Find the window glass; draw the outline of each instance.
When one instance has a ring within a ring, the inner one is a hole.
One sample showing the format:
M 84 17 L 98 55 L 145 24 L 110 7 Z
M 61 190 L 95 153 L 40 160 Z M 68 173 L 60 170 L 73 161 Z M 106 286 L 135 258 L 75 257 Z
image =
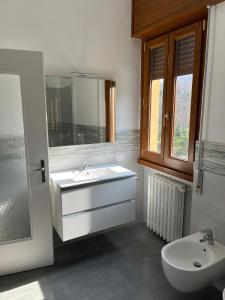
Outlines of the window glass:
M 150 105 L 149 120 L 150 118 L 149 127 L 149 139 L 148 137 L 149 145 L 149 151 L 159 153 L 161 152 L 162 132 L 163 119 L 162 115 L 163 111 L 163 101 L 164 83 L 165 47 L 161 46 L 162 47 L 152 49 L 150 53 L 150 92 L 149 97 Z
M 195 36 L 191 36 L 180 40 L 176 42 L 176 52 L 175 77 L 174 110 L 173 131 L 172 152 L 172 156 L 182 160 L 188 160 L 189 137 L 190 135 L 190 122 L 191 106 L 192 92 L 193 74 L 194 60 Z
M 172 151 L 173 156 L 184 160 L 188 159 L 189 135 L 190 131 L 190 111 L 191 107 L 192 89 L 192 80 L 193 76 L 191 75 L 183 75 L 176 77 L 176 83 L 175 106 L 174 126 L 173 143 L 173 153 Z

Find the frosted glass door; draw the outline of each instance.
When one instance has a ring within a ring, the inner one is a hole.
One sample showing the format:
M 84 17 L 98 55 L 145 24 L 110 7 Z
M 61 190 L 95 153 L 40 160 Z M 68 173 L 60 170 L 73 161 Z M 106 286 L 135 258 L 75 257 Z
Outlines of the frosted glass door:
M 15 74 L 0 74 L 0 118 L 1 122 L 0 131 L 0 243 L 4 243 L 31 237 L 30 215 L 29 204 L 29 195 L 30 195 L 28 179 L 25 141 L 23 117 L 22 99 L 21 92 L 21 85 L 20 76 Z
M 31 51 L 4 49 L 0 49 L 0 276 L 13 273 L 45 266 L 53 263 L 52 225 L 49 180 L 48 149 L 44 80 L 43 59 L 43 53 L 36 51 Z

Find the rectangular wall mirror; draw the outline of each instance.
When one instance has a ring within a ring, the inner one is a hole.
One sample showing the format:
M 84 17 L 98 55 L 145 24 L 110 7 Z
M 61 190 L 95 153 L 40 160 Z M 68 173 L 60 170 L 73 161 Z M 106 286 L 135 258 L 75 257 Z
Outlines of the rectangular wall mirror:
M 76 74 L 70 77 L 50 76 L 46 76 L 46 91 L 47 113 L 48 123 L 49 145 L 51 147 L 87 144 L 91 144 L 111 142 L 115 142 L 115 83 L 116 82 L 86 75 Z

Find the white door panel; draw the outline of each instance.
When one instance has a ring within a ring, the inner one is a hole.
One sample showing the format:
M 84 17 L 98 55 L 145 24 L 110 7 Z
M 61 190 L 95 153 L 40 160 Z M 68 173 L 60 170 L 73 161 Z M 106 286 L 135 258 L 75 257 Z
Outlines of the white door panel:
M 52 264 L 53 262 L 53 252 L 50 195 L 49 186 L 48 151 L 44 84 L 43 63 L 43 56 L 41 52 L 0 49 L 0 84 L 3 87 L 0 91 L 0 108 L 4 108 L 0 120 L 0 164 L 4 165 L 6 172 L 4 173 L 0 171 L 0 181 L 5 184 L 0 184 L 0 238 L 0 275 L 12 273 Z M 9 106 L 9 99 L 15 98 L 16 92 L 12 95 L 13 88 L 8 88 L 4 81 L 5 77 L 10 85 L 16 86 L 18 93 L 18 81 L 21 91 L 22 107 L 17 98 L 14 105 Z M 40 161 L 42 158 L 45 162 L 45 166 L 46 182 L 42 182 L 41 172 L 34 169 L 40 168 Z M 10 220 L 13 214 L 7 213 L 7 208 L 10 213 L 10 202 L 18 206 L 14 208 L 15 216 L 14 220 L 18 221 L 17 227 Z M 19 112 L 22 114 L 23 126 L 21 126 L 21 120 L 18 121 Z M 29 215 L 24 217 L 27 206 Z M 10 226 L 6 226 L 5 219 L 10 224 Z M 21 161 L 22 163 L 23 175 L 21 172 Z M 27 173 L 27 181 L 22 177 L 26 178 L 25 170 Z M 17 168 L 17 171 L 13 170 L 13 166 Z M 20 209 L 24 204 L 24 210 Z M 19 221 L 19 215 L 21 218 L 21 224 Z M 24 142 L 23 135 L 25 138 L 25 149 Z M 12 230 L 7 229 L 11 226 Z M 27 170 L 24 169 L 26 164 Z M 18 151 L 16 147 L 20 147 Z

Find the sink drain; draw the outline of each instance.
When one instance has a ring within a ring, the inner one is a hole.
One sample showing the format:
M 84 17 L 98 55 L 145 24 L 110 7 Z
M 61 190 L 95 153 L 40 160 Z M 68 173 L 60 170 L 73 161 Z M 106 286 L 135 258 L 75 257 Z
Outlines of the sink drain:
M 200 268 L 202 265 L 200 262 L 196 261 L 194 261 L 193 264 L 196 268 Z

